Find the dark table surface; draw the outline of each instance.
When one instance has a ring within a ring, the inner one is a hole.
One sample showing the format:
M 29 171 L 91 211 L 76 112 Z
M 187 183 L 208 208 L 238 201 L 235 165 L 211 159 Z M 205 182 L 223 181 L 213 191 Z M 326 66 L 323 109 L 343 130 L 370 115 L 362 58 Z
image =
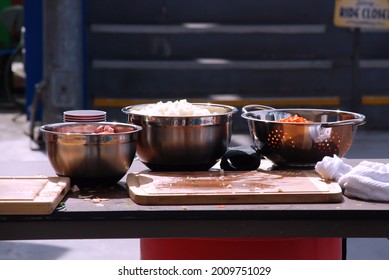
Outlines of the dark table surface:
M 166 206 L 143 206 L 135 203 L 129 198 L 124 179 L 112 187 L 100 187 L 81 189 L 81 193 L 74 193 L 70 191 L 64 199 L 66 208 L 48 215 L 0 215 L 0 240 L 55 239 L 123 238 L 206 237 L 237 237 L 241 238 L 288 237 L 389 237 L 389 203 L 370 202 L 344 197 L 341 203 L 258 204 L 230 205 L 188 205 Z M 38 175 L 56 176 L 48 161 L 20 161 L 0 162 L 0 176 Z M 109 198 L 96 204 L 90 200 L 79 199 L 79 195 L 89 195 L 92 193 L 94 197 Z M 129 172 L 139 171 L 145 168 L 140 162 L 135 162 Z M 355 159 L 346 162 L 355 165 L 362 160 Z M 382 159 L 377 160 L 372 161 L 388 162 Z

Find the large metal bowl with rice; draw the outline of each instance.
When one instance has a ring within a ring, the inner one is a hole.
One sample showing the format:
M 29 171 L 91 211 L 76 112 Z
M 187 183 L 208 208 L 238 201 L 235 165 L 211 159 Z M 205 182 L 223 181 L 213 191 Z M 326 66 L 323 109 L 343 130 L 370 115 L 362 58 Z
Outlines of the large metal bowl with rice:
M 182 171 L 207 170 L 217 163 L 225 153 L 231 140 L 232 120 L 232 115 L 237 112 L 236 108 L 229 106 L 219 104 L 203 103 L 194 103 L 190 105 L 206 110 L 210 113 L 189 115 L 172 113 L 177 115 L 158 115 L 158 113 L 151 113 L 147 114 L 142 110 L 153 104 L 144 104 L 129 106 L 122 108 L 122 112 L 126 114 L 128 118 L 128 122 L 141 126 L 142 130 L 137 142 L 137 155 L 141 161 L 152 170 L 165 171 Z

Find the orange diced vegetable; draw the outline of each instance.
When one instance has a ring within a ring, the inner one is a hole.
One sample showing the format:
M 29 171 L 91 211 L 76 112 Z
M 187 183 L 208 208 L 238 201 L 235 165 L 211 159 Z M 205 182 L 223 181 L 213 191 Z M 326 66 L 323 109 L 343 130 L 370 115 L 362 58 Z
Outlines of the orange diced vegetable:
M 307 123 L 311 122 L 306 119 L 297 115 L 293 115 L 293 116 L 288 117 L 278 120 L 280 122 L 288 122 L 303 123 Z

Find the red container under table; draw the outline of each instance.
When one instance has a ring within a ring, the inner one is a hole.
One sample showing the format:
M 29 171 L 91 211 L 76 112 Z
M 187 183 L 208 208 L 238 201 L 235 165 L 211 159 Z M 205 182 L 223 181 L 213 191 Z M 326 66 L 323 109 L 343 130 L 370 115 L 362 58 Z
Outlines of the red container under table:
M 338 260 L 342 259 L 342 238 L 336 238 L 250 238 L 246 239 L 236 238 L 210 238 L 192 239 L 185 238 L 181 239 L 140 239 L 140 256 L 142 260 L 223 260 L 288 260 Z

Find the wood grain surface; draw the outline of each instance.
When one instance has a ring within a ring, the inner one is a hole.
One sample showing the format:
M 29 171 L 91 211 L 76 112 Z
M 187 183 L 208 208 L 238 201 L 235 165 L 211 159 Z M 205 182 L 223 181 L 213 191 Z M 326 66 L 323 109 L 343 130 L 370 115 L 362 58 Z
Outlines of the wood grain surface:
M 216 169 L 208 171 L 186 172 L 153 172 L 149 171 L 137 173 L 129 173 L 127 177 L 127 184 L 130 197 L 138 204 L 147 205 L 221 204 L 278 203 L 299 203 L 340 202 L 342 198 L 342 190 L 337 183 L 323 181 L 314 170 L 288 170 L 270 171 L 266 170 L 248 171 L 221 171 Z
M 51 214 L 66 194 L 70 188 L 70 179 L 66 177 L 49 177 L 35 176 L 31 177 L 19 176 L 4 176 L 0 178 L 0 214 Z

